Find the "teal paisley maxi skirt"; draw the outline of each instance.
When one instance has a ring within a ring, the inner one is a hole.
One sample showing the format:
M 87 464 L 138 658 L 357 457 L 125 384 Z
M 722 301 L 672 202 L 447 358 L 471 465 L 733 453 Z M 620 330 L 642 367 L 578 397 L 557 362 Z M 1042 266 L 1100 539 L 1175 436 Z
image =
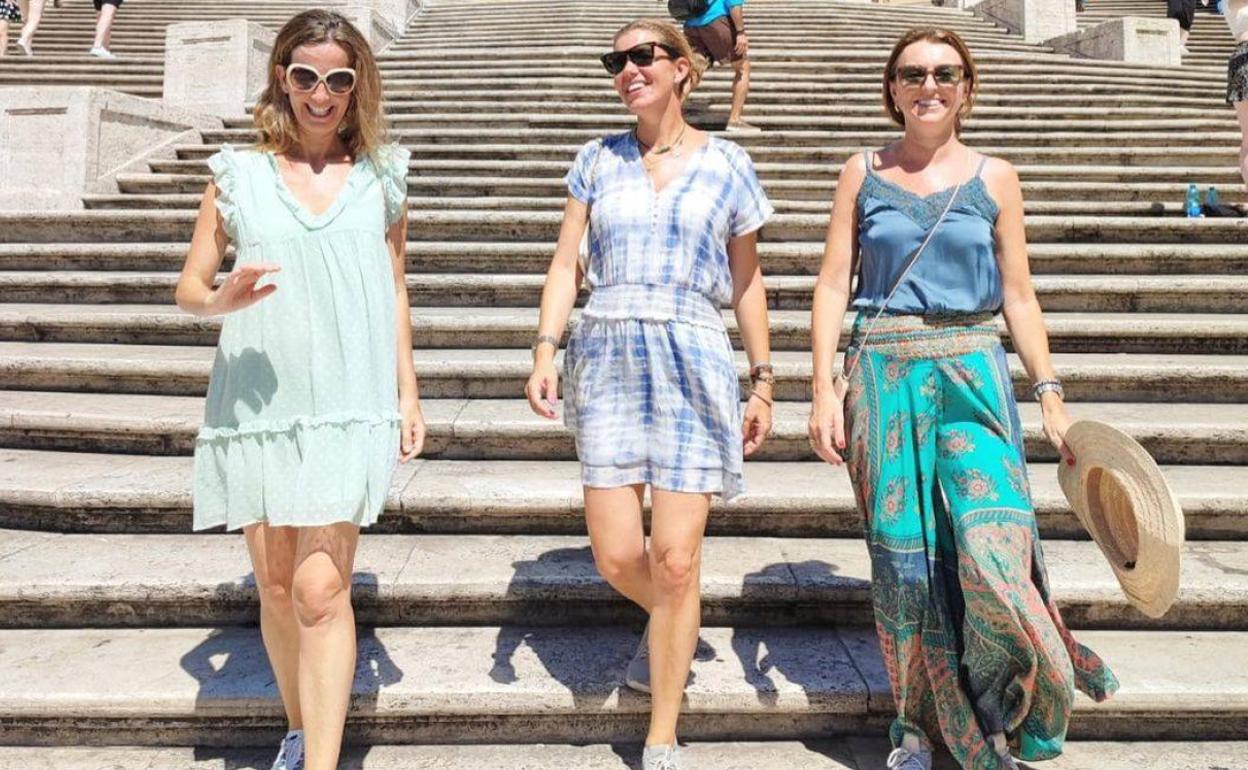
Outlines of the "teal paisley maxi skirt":
M 1031 501 L 1019 419 L 1003 347 L 990 315 L 953 317 L 883 316 L 874 326 L 856 369 L 851 373 L 845 406 L 849 444 L 848 463 L 872 561 L 873 614 L 898 713 L 889 733 L 895 746 L 907 732 L 927 742 L 938 734 L 964 769 L 995 770 L 1002 765 L 986 736 L 1004 731 L 1015 753 L 1026 761 L 1058 756 L 1064 742 L 1076 687 L 1099 702 L 1117 690 L 1117 680 L 1100 658 L 1072 638 L 1051 597 Z M 847 359 L 859 348 L 865 313 L 857 318 Z

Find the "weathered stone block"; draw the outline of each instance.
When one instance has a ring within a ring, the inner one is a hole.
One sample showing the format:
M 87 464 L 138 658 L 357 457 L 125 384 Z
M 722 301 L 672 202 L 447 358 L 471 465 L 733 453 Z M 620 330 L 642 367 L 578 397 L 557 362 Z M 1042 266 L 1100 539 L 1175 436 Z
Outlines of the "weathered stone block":
M 1133 17 L 1116 18 L 1073 33 L 1059 36 L 1047 42 L 1056 49 L 1083 58 L 1115 60 L 1159 66 L 1178 66 L 1182 63 L 1178 21 L 1172 19 Z
M 268 77 L 268 61 L 276 35 L 273 31 L 244 19 L 230 19 L 221 21 L 180 23 L 167 26 L 163 97 L 165 103 L 224 117 L 233 117 L 245 114 L 245 104 L 256 96 L 266 85 Z
M 978 16 L 1004 27 L 1013 34 L 1021 35 L 1027 43 L 1040 43 L 1056 37 L 1077 31 L 1075 0 L 984 0 L 975 5 L 965 4 Z
M 380 52 L 384 50 L 396 39 L 400 36 L 402 28 L 396 26 L 390 18 L 375 8 L 371 2 L 353 2 L 344 7 L 341 11 L 367 39 L 374 52 Z
M 4 137 L 5 151 L 0 154 L 0 210 L 82 209 L 82 194 L 116 192 L 115 175 L 147 170 L 146 161 L 155 157 L 173 157 L 173 148 L 177 143 L 199 142 L 198 130 L 221 127 L 222 120 L 165 105 L 160 102 L 97 87 L 43 86 L 0 88 L 0 136 Z
M 401 35 L 406 28 L 408 21 L 421 9 L 422 5 L 427 5 L 429 0 L 362 0 L 362 4 L 371 6 L 375 11 L 391 25 L 398 35 Z

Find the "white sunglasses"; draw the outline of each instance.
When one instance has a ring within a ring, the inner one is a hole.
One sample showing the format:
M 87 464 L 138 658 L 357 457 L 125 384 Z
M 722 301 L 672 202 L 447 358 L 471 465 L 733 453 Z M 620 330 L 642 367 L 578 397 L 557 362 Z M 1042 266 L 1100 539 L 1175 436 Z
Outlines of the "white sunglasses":
M 314 68 L 303 64 L 290 64 L 285 66 L 285 79 L 288 86 L 292 89 L 299 92 L 313 92 L 323 81 L 330 93 L 337 95 L 343 95 L 351 93 L 354 89 L 356 84 L 356 73 L 354 69 L 348 68 L 340 68 L 331 70 L 323 75 Z

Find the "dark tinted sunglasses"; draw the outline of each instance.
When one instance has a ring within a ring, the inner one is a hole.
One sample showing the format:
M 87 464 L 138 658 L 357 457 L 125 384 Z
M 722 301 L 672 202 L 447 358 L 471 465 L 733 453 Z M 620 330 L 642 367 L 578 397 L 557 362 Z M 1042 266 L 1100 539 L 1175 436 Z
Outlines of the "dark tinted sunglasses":
M 623 71 L 627 61 L 632 61 L 637 67 L 646 67 L 652 65 L 657 58 L 678 58 L 679 52 L 671 47 L 656 42 L 647 42 L 639 45 L 625 51 L 614 51 L 603 55 L 599 58 L 607 72 L 614 76 Z M 665 51 L 670 57 L 656 57 L 655 48 Z
M 964 68 L 959 65 L 940 65 L 930 70 L 917 66 L 907 66 L 898 68 L 894 75 L 901 85 L 908 87 L 921 87 L 930 73 L 938 86 L 946 87 L 956 85 L 962 82 L 964 78 Z
M 351 93 L 356 85 L 356 74 L 354 70 L 349 68 L 334 69 L 322 75 L 313 67 L 302 64 L 289 64 L 285 69 L 287 84 L 294 90 L 300 92 L 312 92 L 323 81 L 330 93 L 342 95 Z

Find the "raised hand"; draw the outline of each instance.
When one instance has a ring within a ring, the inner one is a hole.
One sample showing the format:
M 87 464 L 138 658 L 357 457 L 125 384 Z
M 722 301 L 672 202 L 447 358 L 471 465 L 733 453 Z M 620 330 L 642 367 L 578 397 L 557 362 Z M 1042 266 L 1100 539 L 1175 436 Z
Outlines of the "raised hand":
M 236 311 L 252 305 L 275 292 L 278 285 L 270 283 L 257 289 L 256 283 L 266 275 L 279 272 L 281 268 L 273 263 L 256 263 L 236 266 L 219 287 L 212 292 L 205 304 L 211 314 L 224 314 Z

